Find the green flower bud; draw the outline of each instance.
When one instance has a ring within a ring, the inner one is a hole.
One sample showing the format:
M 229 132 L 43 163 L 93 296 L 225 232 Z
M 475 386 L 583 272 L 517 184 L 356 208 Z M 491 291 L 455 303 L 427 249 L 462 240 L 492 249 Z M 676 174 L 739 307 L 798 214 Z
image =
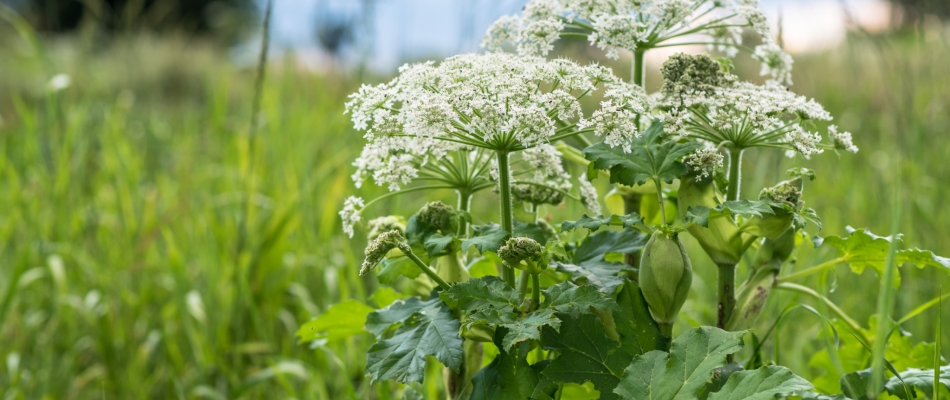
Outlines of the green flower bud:
M 791 227 L 794 221 L 794 214 L 802 208 L 804 203 L 800 199 L 802 193 L 803 179 L 799 177 L 788 181 L 783 181 L 773 187 L 762 189 L 758 199 L 771 201 L 782 205 L 782 207 L 772 207 L 774 214 L 766 214 L 761 217 L 754 217 L 745 224 L 744 231 L 757 236 L 776 239 Z
M 690 55 L 683 53 L 676 53 L 663 63 L 661 70 L 664 80 L 662 92 L 668 95 L 682 94 L 688 91 L 696 91 L 710 93 L 717 87 L 728 83 L 734 78 L 723 72 L 723 66 L 718 62 L 705 54 Z
M 755 237 L 741 231 L 731 218 L 719 218 L 709 221 L 708 228 L 697 225 L 691 225 L 687 228 L 689 232 L 717 265 L 734 265 L 739 262 L 743 254 L 753 242 Z M 714 183 L 709 179 L 699 181 L 695 175 L 688 175 L 681 178 L 677 198 L 680 217 L 684 219 L 690 206 L 704 206 L 712 208 L 718 205 Z
M 383 233 L 393 230 L 396 230 L 403 234 L 405 233 L 405 223 L 401 217 L 397 216 L 383 216 L 369 221 L 368 225 L 369 229 L 368 240 L 374 240 Z
M 562 203 L 564 198 L 563 193 L 553 189 L 536 185 L 524 183 L 518 183 L 511 185 L 512 196 L 514 201 L 528 203 L 535 205 L 546 204 L 556 205 Z
M 449 234 L 456 233 L 459 228 L 459 217 L 454 208 L 439 201 L 435 201 L 425 204 L 419 211 L 417 217 L 418 222 L 422 224 L 438 231 L 443 234 Z
M 540 259 L 543 253 L 543 247 L 535 240 L 525 237 L 512 237 L 507 240 L 504 245 L 500 247 L 497 254 L 507 265 L 517 268 L 523 269 L 523 260 L 528 266 L 535 270 L 537 261 Z
M 536 224 L 540 227 L 544 234 L 546 238 L 551 239 L 557 237 L 557 231 L 546 219 L 542 218 L 536 218 Z
M 765 238 L 756 253 L 753 259 L 753 267 L 756 268 L 760 265 L 766 264 L 773 260 L 778 260 L 781 262 L 788 260 L 795 247 L 795 242 L 797 230 L 793 229 L 788 229 L 776 239 Z
M 392 249 L 408 247 L 405 243 L 406 241 L 401 232 L 397 230 L 392 230 L 381 234 L 374 240 L 370 242 L 365 250 L 365 259 L 359 272 L 360 277 L 365 274 L 383 260 Z
M 671 235 L 660 231 L 655 231 L 643 250 L 639 271 L 639 284 L 645 299 L 656 321 L 662 324 L 672 324 L 688 295 L 692 279 L 692 271 L 690 261 L 683 245 L 675 234 Z

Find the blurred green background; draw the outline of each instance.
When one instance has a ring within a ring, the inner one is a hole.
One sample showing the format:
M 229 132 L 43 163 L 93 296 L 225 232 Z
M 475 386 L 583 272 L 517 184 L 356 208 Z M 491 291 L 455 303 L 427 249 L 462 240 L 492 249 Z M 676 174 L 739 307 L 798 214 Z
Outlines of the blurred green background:
M 299 345 L 294 336 L 298 326 L 344 298 L 373 304 L 374 278 L 357 276 L 365 239 L 344 237 L 337 213 L 345 197 L 357 193 L 368 199 L 384 192 L 371 184 L 356 191 L 349 177 L 363 140 L 343 114 L 344 99 L 362 83 L 386 80 L 356 67 L 308 70 L 291 51 L 272 58 L 264 81 L 258 133 L 249 135 L 255 71 L 253 63 L 236 62 L 229 44 L 233 37 L 168 29 L 149 29 L 110 35 L 110 25 L 58 34 L 30 29 L 36 20 L 20 20 L 7 9 L 0 23 L 0 399 L 171 398 L 387 398 L 396 386 L 371 385 L 362 372 L 370 335 L 312 345 Z M 902 28 L 871 35 L 857 31 L 835 49 L 796 56 L 793 90 L 818 100 L 835 115 L 838 126 L 854 133 L 858 155 L 826 153 L 811 160 L 788 160 L 777 153 L 755 152 L 744 165 L 747 197 L 783 178 L 786 167 L 804 166 L 817 170 L 818 179 L 806 185 L 805 198 L 826 223 L 821 235 L 844 235 L 847 224 L 888 235 L 896 187 L 902 199 L 901 228 L 906 244 L 950 256 L 950 141 L 950 28 L 935 18 L 920 18 Z M 795 372 L 812 379 L 829 374 L 810 360 L 824 345 L 818 338 L 823 322 L 804 313 L 779 327 L 781 341 L 765 347 Z M 874 310 L 878 280 L 873 271 L 854 276 L 843 266 L 824 283 L 815 277 L 803 283 L 824 292 L 866 326 Z M 919 269 L 901 268 L 902 282 L 894 314 L 898 318 L 950 288 L 950 274 L 933 268 Z M 697 277 L 678 329 L 714 321 L 715 272 L 698 246 L 690 241 Z M 433 197 L 452 202 L 453 194 L 438 192 L 396 198 L 369 209 L 363 217 L 412 212 Z M 933 307 L 904 325 L 910 343 L 933 342 L 938 312 Z M 756 329 L 765 330 L 779 311 L 806 298 L 783 293 L 773 296 Z M 474 214 L 485 220 L 497 219 L 493 193 L 475 199 Z M 832 255 L 805 249 L 798 256 L 798 269 Z M 434 367 L 425 395 L 435 399 L 440 389 L 439 369 Z M 758 79 L 757 65 L 738 62 L 740 76 Z M 577 217 L 581 208 L 570 204 L 554 211 L 560 217 Z M 655 67 L 648 75 L 649 87 L 659 86 Z M 950 356 L 950 334 L 942 338 L 945 358 Z M 950 320 L 950 305 L 944 305 L 943 322 Z M 562 54 L 582 54 L 566 47 Z

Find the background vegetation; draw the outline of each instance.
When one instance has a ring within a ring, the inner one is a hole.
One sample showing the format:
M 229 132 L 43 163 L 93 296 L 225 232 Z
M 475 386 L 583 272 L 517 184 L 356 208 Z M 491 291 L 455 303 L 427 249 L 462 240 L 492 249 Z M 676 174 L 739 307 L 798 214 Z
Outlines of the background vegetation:
M 0 399 L 167 398 L 387 398 L 392 388 L 371 386 L 362 372 L 369 335 L 299 346 L 293 336 L 298 326 L 344 298 L 376 305 L 374 278 L 357 276 L 365 239 L 342 236 L 337 212 L 346 196 L 354 193 L 349 165 L 363 143 L 342 112 L 345 97 L 362 83 L 386 78 L 301 70 L 291 54 L 272 63 L 262 93 L 261 125 L 255 136 L 249 136 L 254 70 L 234 65 L 225 48 L 186 36 L 137 34 L 102 42 L 85 36 L 24 38 L 4 24 L 0 29 L 0 359 Z M 783 178 L 779 172 L 795 164 L 818 170 L 818 179 L 807 184 L 805 198 L 826 222 L 821 235 L 844 234 L 846 224 L 888 234 L 894 186 L 899 182 L 903 201 L 901 228 L 907 244 L 950 255 L 950 173 L 948 132 L 950 128 L 950 31 L 937 25 L 903 34 L 854 37 L 833 51 L 796 57 L 794 91 L 814 97 L 836 115 L 839 126 L 854 133 L 860 152 L 855 156 L 827 153 L 807 162 L 764 153 L 745 163 L 748 195 Z M 782 323 L 766 352 L 808 379 L 837 379 L 815 355 L 824 349 L 822 320 L 805 315 Z M 805 284 L 824 292 L 867 327 L 874 312 L 878 277 L 871 271 L 856 277 L 841 267 L 835 276 L 810 278 Z M 677 330 L 714 321 L 715 271 L 700 248 L 688 239 L 697 277 Z M 905 267 L 894 316 L 902 316 L 950 288 L 946 272 Z M 907 346 L 935 340 L 936 307 L 905 323 Z M 411 213 L 432 193 L 390 200 L 367 211 L 372 214 Z M 772 315 L 797 302 L 813 304 L 811 299 L 783 293 L 770 300 Z M 475 201 L 474 215 L 494 220 L 496 200 L 490 194 Z M 804 268 L 831 255 L 804 251 L 789 268 Z M 433 368 L 425 396 L 436 399 L 440 389 L 439 368 Z M 68 75 L 72 84 L 57 91 L 50 79 L 59 73 Z M 383 191 L 369 184 L 359 192 L 368 199 Z M 740 64 L 741 76 L 757 77 L 756 67 Z M 553 213 L 576 217 L 582 210 L 568 206 Z M 772 321 L 765 315 L 755 329 L 763 332 Z M 950 337 L 943 336 L 944 356 L 950 356 Z M 659 76 L 652 70 L 648 81 L 656 87 Z

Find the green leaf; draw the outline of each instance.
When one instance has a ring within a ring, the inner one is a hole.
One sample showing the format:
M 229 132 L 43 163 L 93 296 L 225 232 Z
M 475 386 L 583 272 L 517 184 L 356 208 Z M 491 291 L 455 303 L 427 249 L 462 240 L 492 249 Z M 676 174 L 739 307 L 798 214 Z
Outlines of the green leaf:
M 377 278 L 381 284 L 392 284 L 396 282 L 400 276 L 404 276 L 410 279 L 416 279 L 422 272 L 416 264 L 410 258 L 403 256 L 398 257 L 388 258 L 381 261 L 377 274 Z
M 796 214 L 796 217 L 802 217 L 805 221 L 813 223 L 817 227 L 819 231 L 823 228 L 822 223 L 820 218 L 815 210 L 811 208 L 805 208 L 800 214 Z M 803 228 L 805 224 L 804 222 L 801 222 L 799 228 Z
M 840 380 L 841 391 L 847 398 L 855 400 L 868 400 L 867 392 L 868 394 L 867 386 L 870 380 L 871 373 L 871 369 L 864 369 L 843 375 Z
M 559 351 L 560 355 L 541 373 L 555 382 L 567 383 L 569 382 L 581 384 L 588 381 L 592 382 L 595 388 L 601 392 L 601 398 L 606 400 L 618 398 L 610 390 L 618 384 L 624 368 L 635 354 L 630 354 L 616 342 L 608 338 L 600 318 L 593 314 L 585 314 L 574 316 L 567 314 L 557 314 L 563 322 L 559 332 L 549 327 L 542 328 L 542 344 L 546 349 Z
M 478 279 L 473 279 L 456 284 L 440 294 L 443 301 L 450 306 L 458 308 L 465 311 L 472 312 L 491 309 L 501 313 L 513 312 L 521 307 L 522 301 L 518 292 L 510 287 L 500 278 L 493 276 L 488 276 Z
M 691 222 L 704 227 L 708 227 L 708 220 L 735 215 L 757 216 L 761 217 L 765 214 L 775 214 L 773 207 L 782 207 L 779 204 L 768 201 L 753 201 L 744 199 L 735 201 L 727 201 L 714 208 L 703 206 L 690 206 L 687 211 L 685 218 L 686 222 Z
M 703 327 L 690 330 L 673 340 L 670 354 L 655 350 L 636 357 L 624 371 L 623 378 L 613 393 L 625 399 L 694 399 L 712 376 L 714 370 L 723 364 L 727 356 L 741 349 L 743 332 L 728 332 L 712 327 Z
M 718 391 L 709 396 L 709 400 L 770 400 L 780 396 L 786 396 L 793 393 L 814 390 L 813 386 L 806 380 L 794 374 L 785 367 L 777 366 L 765 366 L 755 370 L 735 372 L 729 378 L 725 385 Z
M 370 313 L 365 317 L 365 329 L 373 334 L 379 339 L 387 329 L 394 325 L 402 322 L 423 308 L 427 304 L 415 297 L 411 297 L 405 300 L 397 300 L 384 309 L 377 310 Z
M 462 339 L 459 335 L 460 323 L 453 315 L 450 309 L 436 297 L 425 302 L 421 303 L 423 307 L 404 321 L 391 338 L 380 340 L 369 349 L 366 370 L 373 382 L 388 380 L 394 380 L 401 383 L 419 382 L 423 380 L 426 356 L 433 356 L 452 370 L 459 371 L 463 357 Z
M 531 397 L 540 380 L 539 370 L 544 364 L 528 365 L 526 356 L 530 348 L 529 342 L 517 346 L 510 352 L 499 346 L 499 353 L 492 362 L 474 375 L 472 379 L 473 391 L 470 397 L 471 400 L 525 400 Z M 498 343 L 500 337 L 507 335 L 503 329 L 498 329 L 494 340 Z
M 710 380 L 706 384 L 699 399 L 706 400 L 709 394 L 717 392 L 723 388 L 733 373 L 739 372 L 744 370 L 743 366 L 736 362 L 731 363 L 715 369 Z
M 473 245 L 481 253 L 490 252 L 497 252 L 508 236 L 508 232 L 501 229 L 499 225 L 492 224 L 487 225 L 473 226 L 474 235 L 471 238 L 462 240 L 462 247 L 463 251 L 468 251 Z
M 662 338 L 658 325 L 652 317 L 647 304 L 637 284 L 632 281 L 626 281 L 622 289 L 617 296 L 619 311 L 615 310 L 613 316 L 623 352 L 633 355 L 640 355 L 658 348 Z
M 363 328 L 368 314 L 374 311 L 374 309 L 356 300 L 350 299 L 336 304 L 314 319 L 302 325 L 295 334 L 300 337 L 300 342 L 308 342 L 319 339 L 326 339 L 333 340 L 355 336 L 366 331 Z
M 613 310 L 619 310 L 618 306 L 612 298 L 604 296 L 596 287 L 589 285 L 578 286 L 566 281 L 559 284 L 549 287 L 542 292 L 544 299 L 541 306 L 543 308 L 549 308 L 561 313 L 569 312 L 572 307 L 577 309 L 580 313 L 589 313 L 591 308 L 602 311 Z
M 641 185 L 649 181 L 657 179 L 670 183 L 675 179 L 686 174 L 688 170 L 686 166 L 677 160 L 700 148 L 701 144 L 694 141 L 682 143 L 670 141 L 663 141 L 656 132 L 662 130 L 662 123 L 656 120 L 641 138 L 634 138 L 631 142 L 631 152 L 625 152 L 622 146 L 611 147 L 602 142 L 586 148 L 583 152 L 586 159 L 590 160 L 596 169 L 610 170 L 610 182 L 632 186 Z
M 516 344 L 529 340 L 536 340 L 540 339 L 540 331 L 543 326 L 548 326 L 558 331 L 562 322 L 555 315 L 555 310 L 551 309 L 542 309 L 530 313 L 521 319 L 517 314 L 511 313 L 499 313 L 492 310 L 484 311 L 480 311 L 472 315 L 470 319 L 470 323 L 484 323 L 496 326 L 496 333 L 499 327 L 504 328 L 507 332 L 502 341 L 501 346 L 506 351 Z
M 641 217 L 636 213 L 632 213 L 625 215 L 612 215 L 608 217 L 601 216 L 591 217 L 585 214 L 576 221 L 564 221 L 561 226 L 561 231 L 566 232 L 581 228 L 585 228 L 593 232 L 598 230 L 602 227 L 611 225 L 616 226 L 622 226 L 624 229 L 636 226 L 645 226 Z
M 850 227 L 846 228 L 849 234 L 847 237 L 831 236 L 823 238 L 818 237 L 812 238 L 817 246 L 830 245 L 838 250 L 840 258 L 847 262 L 855 273 L 861 274 L 866 268 L 871 268 L 878 272 L 879 276 L 883 276 L 888 250 L 891 240 L 902 240 L 902 235 L 884 237 L 875 235 L 867 229 L 860 230 Z M 933 252 L 914 248 L 912 249 L 898 250 L 895 255 L 895 261 L 898 266 L 910 263 L 922 268 L 929 265 L 938 267 L 950 274 L 950 259 L 936 256 Z M 900 280 L 899 275 L 895 274 L 894 286 L 899 288 Z
M 436 233 L 431 235 L 425 240 L 424 245 L 426 251 L 430 257 L 437 257 L 443 255 L 450 249 L 451 245 L 460 243 L 458 239 L 453 235 L 445 236 L 439 233 Z
M 925 370 L 917 369 L 908 369 L 899 375 L 910 388 L 912 393 L 908 396 L 901 382 L 897 377 L 893 377 L 885 383 L 885 389 L 891 394 L 905 400 L 909 400 L 916 397 L 916 390 L 920 390 L 925 394 L 927 398 L 934 398 L 934 369 Z M 938 382 L 950 391 L 950 365 L 940 367 Z
M 583 279 L 603 292 L 609 294 L 614 292 L 623 282 L 623 278 L 618 273 L 636 270 L 624 263 L 606 261 L 604 256 L 609 253 L 633 254 L 642 249 L 650 238 L 635 229 L 626 229 L 622 231 L 604 231 L 588 236 L 574 252 L 572 264 L 562 263 L 557 263 L 557 271 L 570 273 L 575 280 Z
M 811 169 L 801 167 L 791 168 L 791 169 L 787 170 L 788 175 L 794 178 L 798 177 L 807 178 L 811 181 L 814 181 L 816 177 L 815 171 Z

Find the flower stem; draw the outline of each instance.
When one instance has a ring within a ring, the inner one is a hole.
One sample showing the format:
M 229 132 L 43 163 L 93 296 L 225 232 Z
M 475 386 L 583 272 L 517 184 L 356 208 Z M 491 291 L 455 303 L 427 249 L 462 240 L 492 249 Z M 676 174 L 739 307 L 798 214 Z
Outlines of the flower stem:
M 777 280 L 778 283 L 791 281 L 803 278 L 823 271 L 829 268 L 831 268 L 846 261 L 844 258 L 837 258 L 826 262 L 806 269 L 795 273 L 780 277 Z
M 400 250 L 409 258 L 431 279 L 440 285 L 444 289 L 449 289 L 450 285 L 446 281 L 439 277 L 437 273 L 427 266 L 419 257 L 414 254 L 409 246 L 405 245 L 406 246 L 400 246 Z
M 538 309 L 540 302 L 540 283 L 539 274 L 531 274 L 532 282 L 532 309 Z
M 645 50 L 635 50 L 631 68 L 631 78 L 630 80 L 632 83 L 642 87 L 644 86 L 644 58 Z
M 457 191 L 458 197 L 458 205 L 457 210 L 464 211 L 467 215 L 470 211 L 470 207 L 472 196 L 471 192 L 460 190 Z M 465 218 L 461 218 L 459 224 L 458 237 L 467 237 L 468 233 L 468 222 Z
M 739 199 L 741 176 L 741 162 L 743 150 L 741 149 L 733 148 L 729 150 L 730 162 L 729 166 L 730 170 L 726 201 L 734 201 Z
M 624 212 L 627 214 L 640 212 L 640 208 L 642 196 L 634 193 L 623 195 L 624 207 Z M 633 254 L 625 254 L 625 262 L 631 266 L 638 269 L 639 267 L 641 252 L 639 251 Z M 634 272 L 631 277 L 634 281 L 638 281 L 638 275 Z
M 735 296 L 735 282 L 736 264 L 728 263 L 718 264 L 718 300 L 717 311 L 717 327 L 724 330 L 727 323 L 731 317 L 735 308 L 736 299 Z
M 663 225 L 667 225 L 665 210 L 664 199 L 662 191 L 662 182 L 658 179 L 653 179 L 656 186 L 659 206 L 659 212 L 661 216 L 661 220 Z
M 508 151 L 496 151 L 499 176 L 500 210 L 501 228 L 508 233 L 509 238 L 513 233 L 513 222 L 512 205 L 510 181 L 511 181 Z M 503 270 L 504 274 L 503 278 L 510 287 L 515 288 L 516 286 L 515 277 L 513 268 L 506 265 Z
M 669 352 L 671 346 L 673 329 L 673 323 L 658 323 L 658 327 L 660 331 L 661 335 L 657 344 L 658 348 L 657 349 L 665 352 Z

